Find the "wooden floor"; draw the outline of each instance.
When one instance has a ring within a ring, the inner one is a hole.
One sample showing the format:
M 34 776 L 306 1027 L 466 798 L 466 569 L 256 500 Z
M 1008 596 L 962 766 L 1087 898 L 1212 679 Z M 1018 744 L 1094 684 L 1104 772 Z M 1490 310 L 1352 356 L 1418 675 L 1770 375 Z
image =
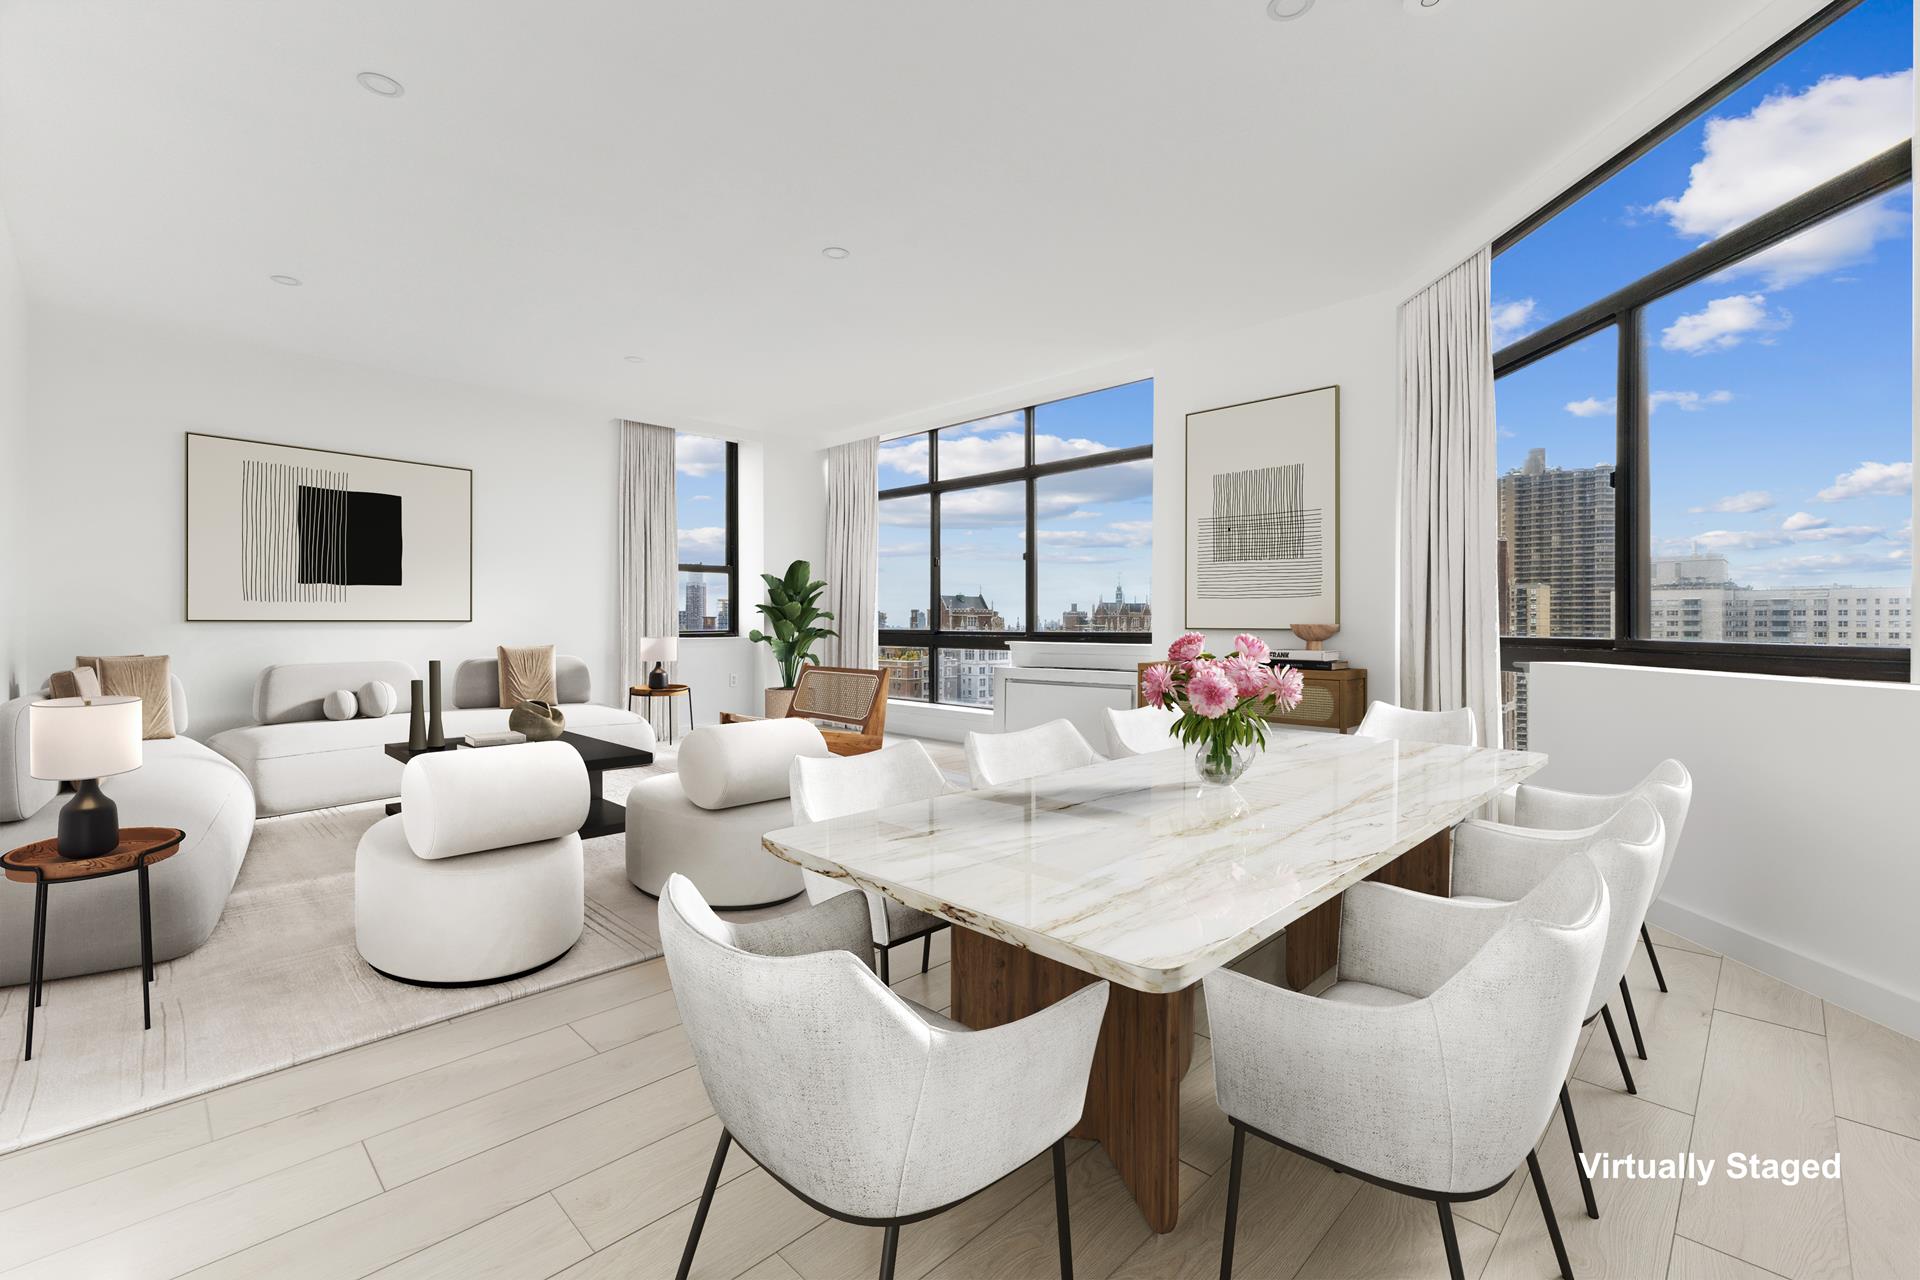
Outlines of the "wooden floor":
M 687 1050 L 662 962 L 650 962 L 320 1060 L 0 1159 L 0 1266 L 7 1274 L 58 1277 L 663 1277 L 672 1275 L 718 1130 Z M 1696 946 L 1663 935 L 1661 958 L 1674 991 L 1660 996 L 1642 957 L 1631 976 L 1652 1060 L 1634 1063 L 1641 1095 L 1623 1094 L 1603 1035 L 1585 1045 L 1572 1087 L 1588 1149 L 1655 1156 L 1692 1150 L 1723 1160 L 1728 1151 L 1843 1157 L 1843 1180 L 1786 1189 L 1717 1177 L 1704 1188 L 1655 1181 L 1599 1183 L 1600 1222 L 1584 1218 L 1563 1131 L 1557 1119 L 1539 1148 L 1578 1276 L 1688 1279 L 1920 1275 L 1920 1045 Z M 1258 1143 L 1251 1145 L 1236 1272 L 1240 1277 L 1401 1277 L 1445 1274 L 1433 1211 Z M 1214 1104 L 1205 1038 L 1183 1094 L 1183 1222 L 1174 1234 L 1152 1237 L 1100 1149 L 1076 1143 L 1069 1175 L 1078 1274 L 1083 1277 L 1199 1277 L 1216 1275 L 1230 1133 Z M 704 1235 L 696 1276 L 823 1280 L 876 1274 L 880 1232 L 823 1220 L 736 1153 Z M 899 1276 L 1046 1278 L 1055 1274 L 1052 1195 L 1041 1159 L 959 1209 L 903 1231 Z M 1459 1235 L 1469 1275 L 1546 1277 L 1554 1272 L 1536 1203 L 1511 1190 L 1462 1209 Z M 902 947 L 896 988 L 936 1009 L 947 1006 L 944 934 L 925 977 Z

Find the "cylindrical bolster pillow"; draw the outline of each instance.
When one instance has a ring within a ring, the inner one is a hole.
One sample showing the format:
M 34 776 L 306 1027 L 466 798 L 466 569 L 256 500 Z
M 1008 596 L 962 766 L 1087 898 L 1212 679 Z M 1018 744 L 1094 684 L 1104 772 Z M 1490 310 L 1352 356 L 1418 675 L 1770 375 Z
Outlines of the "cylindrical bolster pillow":
M 786 797 L 789 793 L 788 775 L 792 759 L 801 755 L 823 757 L 830 753 L 820 732 L 812 723 L 795 717 L 772 720 L 702 727 L 692 731 L 679 745 L 677 771 L 685 795 L 692 804 L 705 809 L 719 810 Z
M 579 753 L 563 742 L 544 742 L 416 755 L 405 767 L 401 787 L 402 814 L 408 845 L 419 858 L 437 859 L 508 847 L 556 837 L 579 829 L 588 814 L 589 792 L 586 768 Z
M 342 689 L 327 694 L 322 703 L 323 713 L 328 720 L 345 720 L 355 718 L 358 708 L 356 696 L 352 691 Z

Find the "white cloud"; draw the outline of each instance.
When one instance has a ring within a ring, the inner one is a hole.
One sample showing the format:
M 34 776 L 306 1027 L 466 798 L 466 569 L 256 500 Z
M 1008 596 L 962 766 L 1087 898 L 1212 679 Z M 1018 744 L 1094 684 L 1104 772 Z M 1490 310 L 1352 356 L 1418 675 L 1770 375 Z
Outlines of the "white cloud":
M 692 502 L 709 502 L 714 501 L 713 495 L 698 494 L 700 495 L 692 495 L 688 500 Z
M 1730 391 L 1722 389 L 1709 392 L 1655 390 L 1649 396 L 1650 411 L 1657 411 L 1664 406 L 1672 405 L 1686 412 L 1698 412 L 1707 406 L 1730 403 L 1734 397 Z
M 1564 407 L 1567 412 L 1575 416 L 1584 418 L 1605 415 L 1611 415 L 1615 413 L 1616 402 L 1614 396 L 1603 399 L 1590 396 L 1584 399 L 1567 403 Z
M 1775 503 L 1775 497 L 1768 491 L 1745 491 L 1721 499 L 1707 506 L 1691 508 L 1691 513 L 1750 513 L 1770 509 Z
M 1886 571 L 1910 568 L 1912 561 L 1911 547 L 1898 547 L 1890 550 L 1863 550 L 1844 552 L 1811 553 L 1784 557 L 1755 564 L 1750 569 L 1755 574 L 1816 577 L 1829 579 L 1851 571 Z
M 1711 550 L 1747 550 L 1776 547 L 1792 544 L 1836 542 L 1864 542 L 1887 536 L 1886 531 L 1878 526 L 1831 526 L 1824 520 L 1801 512 L 1784 520 L 1779 529 L 1741 530 L 1715 530 L 1697 535 L 1692 540 L 1697 548 Z
M 726 548 L 726 531 L 724 527 L 702 527 L 698 528 L 683 528 L 678 531 L 678 560 L 683 563 L 704 564 L 720 564 L 725 562 Z
M 897 440 L 882 443 L 878 451 L 878 466 L 883 470 L 890 468 L 924 481 L 929 475 L 928 462 L 929 448 L 926 434 L 922 433 Z
M 1662 349 L 1700 355 L 1737 346 L 1750 334 L 1765 334 L 1787 327 L 1792 317 L 1782 309 L 1770 310 L 1765 295 L 1755 293 L 1734 295 L 1710 300 L 1702 311 L 1682 314 L 1661 333 Z
M 692 477 L 704 477 L 722 473 L 725 463 L 725 440 L 682 433 L 676 436 L 676 472 Z
M 943 478 L 949 479 L 1017 468 L 1025 465 L 1024 417 L 1011 413 L 940 431 L 940 465 Z M 878 466 L 924 481 L 929 475 L 928 441 L 924 433 L 880 445 Z M 1042 461 L 1054 461 L 1106 452 L 1114 446 L 1090 439 L 1040 432 L 1035 435 L 1035 456 Z M 899 482 L 889 479 L 882 484 Z
M 1520 338 L 1538 327 L 1537 306 L 1535 299 L 1529 298 L 1494 303 L 1491 316 L 1492 346 L 1497 350 Z
M 1787 517 L 1782 523 L 1782 528 L 1791 532 L 1828 526 L 1829 522 L 1824 518 L 1815 516 L 1805 512 L 1798 512 Z
M 1901 529 L 1893 532 L 1889 536 L 1895 540 L 1911 543 L 1913 539 L 1913 525 L 1910 519 L 1908 524 Z
M 1837 476 L 1833 485 L 1819 492 L 1818 499 L 1829 502 L 1864 496 L 1897 496 L 1912 492 L 1912 464 L 1911 460 L 1889 463 L 1866 461 L 1851 471 Z
M 1706 125 L 1702 158 L 1692 166 L 1686 191 L 1648 206 L 1685 236 L 1710 240 L 1734 229 L 1911 136 L 1914 73 L 1908 70 L 1870 77 L 1830 76 L 1799 93 L 1783 91 L 1770 95 L 1745 116 L 1710 118 Z M 1816 226 L 1745 264 L 1740 270 L 1765 272 L 1770 288 L 1782 287 L 1863 258 L 1877 240 L 1900 230 L 1907 215 L 1878 202 Z

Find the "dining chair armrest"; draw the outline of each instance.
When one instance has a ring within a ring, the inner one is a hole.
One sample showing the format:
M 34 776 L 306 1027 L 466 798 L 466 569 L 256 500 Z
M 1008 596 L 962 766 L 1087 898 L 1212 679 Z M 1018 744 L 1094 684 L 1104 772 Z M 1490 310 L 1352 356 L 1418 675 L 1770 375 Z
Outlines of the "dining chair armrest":
M 770 919 L 730 924 L 737 948 L 765 956 L 793 956 L 845 950 L 872 966 L 873 946 L 870 918 L 864 893 L 841 893 L 809 908 Z
M 1303 1149 L 1374 1176 L 1420 1186 L 1444 1186 L 1451 1145 L 1443 1051 L 1432 1008 L 1426 1000 L 1385 1007 L 1341 1003 L 1309 997 L 1224 968 L 1205 977 L 1217 1103 L 1228 1116 Z
M 1634 797 L 1632 792 L 1598 795 L 1569 792 L 1532 784 L 1521 784 L 1516 788 L 1513 812 L 1512 825 L 1534 829 L 1563 831 L 1595 827 L 1614 817 Z
M 766 717 L 747 714 L 722 711 L 719 716 L 719 724 L 734 724 L 755 722 L 762 721 Z
M 1424 998 L 1439 988 L 1482 948 L 1511 914 L 1510 902 L 1483 903 L 1463 902 L 1375 882 L 1362 882 L 1345 891 L 1339 937 L 1338 974 L 1342 980 L 1359 981 Z
M 1561 859 L 1583 848 L 1591 833 L 1584 829 L 1578 832 L 1539 831 L 1474 819 L 1459 823 L 1453 830 L 1451 883 L 1452 893 L 1457 896 L 1477 896 L 1510 903 L 1523 897 L 1558 867 Z
M 902 1202 L 944 1204 L 1002 1177 L 1063 1137 L 1079 1120 L 1084 1109 L 1092 1060 L 1108 1001 L 1108 984 L 1099 981 L 1019 1021 L 980 1031 L 932 1030 L 932 1050 L 902 1181 Z

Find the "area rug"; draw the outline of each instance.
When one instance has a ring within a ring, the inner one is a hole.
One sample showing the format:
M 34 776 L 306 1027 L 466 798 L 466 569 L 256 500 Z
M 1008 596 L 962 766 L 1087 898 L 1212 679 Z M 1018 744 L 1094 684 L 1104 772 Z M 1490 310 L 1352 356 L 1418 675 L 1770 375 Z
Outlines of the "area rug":
M 37 1013 L 35 1059 L 22 1063 L 26 986 L 0 989 L 0 1153 L 660 955 L 655 904 L 626 881 L 623 835 L 586 841 L 586 930 L 560 961 L 524 978 L 485 987 L 425 989 L 383 979 L 360 958 L 354 945 L 353 866 L 359 836 L 385 814 L 376 803 L 259 820 L 233 893 L 210 940 L 190 954 L 156 966 L 152 1030 L 143 1032 L 138 969 L 49 982 Z M 618 800 L 637 779 L 672 769 L 670 747 L 650 768 L 607 773 L 606 795 Z

